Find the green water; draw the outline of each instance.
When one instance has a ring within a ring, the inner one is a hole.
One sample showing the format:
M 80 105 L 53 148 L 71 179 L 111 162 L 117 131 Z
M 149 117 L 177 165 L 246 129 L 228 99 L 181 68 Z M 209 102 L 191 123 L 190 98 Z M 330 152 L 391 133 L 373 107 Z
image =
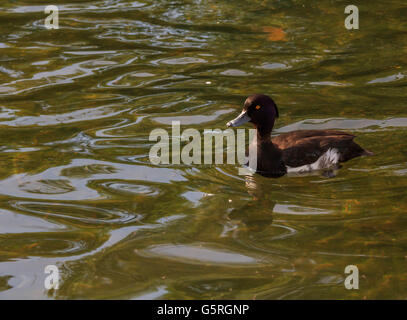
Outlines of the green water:
M 71 299 L 117 298 L 124 299 L 407 299 L 407 89 L 407 7 L 403 0 L 358 2 L 361 29 L 349 31 L 344 26 L 346 1 L 199 1 L 55 0 L 51 2 L 2 0 L 0 11 L 0 298 Z M 188 166 L 184 165 L 153 166 L 149 161 L 150 133 L 153 128 L 171 129 L 171 120 L 180 120 L 184 129 L 225 128 L 225 123 L 237 115 L 246 97 L 255 92 L 269 93 L 275 99 L 280 111 L 274 134 L 299 129 L 341 129 L 357 134 L 357 142 L 376 154 L 346 162 L 333 179 L 315 175 L 269 179 L 257 176 L 250 182 L 239 176 L 237 165 Z M 59 30 L 44 29 L 44 7 L 47 3 L 60 6 Z M 44 286 L 46 265 L 57 265 L 61 274 L 60 289 L 47 291 Z M 359 290 L 347 290 L 344 285 L 346 265 L 357 265 L 360 275 Z

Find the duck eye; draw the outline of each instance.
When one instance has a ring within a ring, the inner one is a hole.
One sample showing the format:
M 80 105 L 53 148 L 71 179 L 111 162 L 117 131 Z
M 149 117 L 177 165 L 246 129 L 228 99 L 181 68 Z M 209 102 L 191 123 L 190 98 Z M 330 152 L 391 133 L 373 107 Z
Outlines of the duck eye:
M 262 107 L 259 105 L 258 105 L 254 108 L 257 110 L 258 110 Z

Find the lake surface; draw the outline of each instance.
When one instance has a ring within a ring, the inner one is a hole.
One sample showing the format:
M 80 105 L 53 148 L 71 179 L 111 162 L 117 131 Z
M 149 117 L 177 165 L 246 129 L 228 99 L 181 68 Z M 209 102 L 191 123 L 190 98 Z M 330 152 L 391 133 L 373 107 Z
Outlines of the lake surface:
M 0 12 L 0 299 L 213 299 L 407 299 L 407 7 L 404 0 L 370 1 L 360 5 L 360 30 L 347 30 L 344 26 L 346 1 L 200 1 L 52 0 L 59 8 L 59 30 L 47 30 L 44 26 L 44 1 L 2 1 Z M 331 179 L 322 175 L 290 176 L 274 179 L 255 176 L 250 181 L 237 174 L 239 165 L 152 165 L 149 160 L 149 133 L 155 128 L 171 130 L 171 120 L 180 120 L 183 129 L 225 128 L 225 123 L 238 114 L 246 97 L 257 92 L 269 93 L 279 106 L 280 117 L 276 123 L 274 134 L 300 129 L 342 129 L 357 135 L 356 141 L 376 155 L 350 160 Z M 57 265 L 61 279 L 59 290 L 45 290 L 46 265 Z M 344 285 L 346 265 L 356 265 L 359 269 L 359 290 L 347 290 Z

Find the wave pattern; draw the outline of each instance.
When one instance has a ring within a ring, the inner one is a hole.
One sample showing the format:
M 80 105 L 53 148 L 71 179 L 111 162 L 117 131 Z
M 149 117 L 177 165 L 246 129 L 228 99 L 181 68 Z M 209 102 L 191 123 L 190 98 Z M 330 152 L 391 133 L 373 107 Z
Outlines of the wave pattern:
M 127 298 L 133 299 L 298 299 L 406 298 L 407 288 L 400 284 L 405 278 L 406 219 L 407 155 L 404 147 L 407 137 L 405 4 L 400 0 L 385 3 L 375 0 L 365 7 L 360 31 L 350 32 L 343 27 L 343 5 L 326 0 L 317 4 L 300 1 L 152 1 L 148 0 L 54 1 L 60 11 L 60 30 L 44 29 L 44 6 L 23 0 L 4 2 L 0 16 L 0 298 L 61 299 Z M 234 165 L 192 166 L 179 165 L 155 166 L 148 161 L 151 130 L 155 128 L 171 129 L 171 121 L 178 120 L 184 128 L 205 129 L 224 128 L 227 121 L 238 112 L 246 96 L 256 92 L 270 93 L 276 100 L 281 113 L 274 134 L 300 129 L 340 129 L 356 133 L 358 142 L 375 152 L 375 157 L 355 159 L 343 165 L 334 178 L 313 175 L 267 179 L 260 177 L 242 178 Z M 48 292 L 43 289 L 44 265 L 55 264 L 61 270 L 62 282 L 59 291 Z M 359 266 L 363 291 L 344 290 L 344 267 L 351 264 Z

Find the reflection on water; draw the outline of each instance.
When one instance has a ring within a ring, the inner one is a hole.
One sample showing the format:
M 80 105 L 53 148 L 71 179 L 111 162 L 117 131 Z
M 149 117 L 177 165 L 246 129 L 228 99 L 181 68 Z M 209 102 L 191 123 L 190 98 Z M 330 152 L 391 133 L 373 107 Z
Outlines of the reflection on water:
M 147 252 L 150 252 L 161 257 L 167 257 L 177 259 L 181 259 L 195 261 L 201 264 L 207 262 L 205 263 L 233 264 L 245 264 L 254 263 L 256 260 L 250 257 L 241 254 L 231 253 L 223 251 L 212 249 L 205 248 L 200 245 L 199 246 L 195 245 L 191 246 L 179 245 L 171 246 L 173 245 L 164 245 L 150 248 L 147 248 Z
M 126 0 L 54 1 L 60 11 L 60 30 L 45 30 L 42 3 L 24 0 L 3 2 L 0 19 L 0 298 L 55 298 L 198 299 L 405 298 L 407 219 L 407 153 L 404 147 L 407 136 L 405 4 L 398 0 L 387 3 L 372 1 L 362 8 L 360 30 L 348 31 L 343 27 L 345 3 L 328 1 L 313 3 L 302 1 L 130 1 Z M 184 128 L 207 129 L 224 128 L 231 115 L 239 111 L 246 96 L 256 92 L 270 93 L 275 99 L 281 112 L 274 134 L 300 129 L 343 129 L 356 134 L 359 143 L 375 153 L 374 157 L 353 159 L 331 175 L 312 174 L 271 179 L 259 176 L 241 177 L 234 165 L 190 166 L 181 165 L 153 166 L 148 162 L 150 130 L 161 127 L 171 132 L 171 121 L 178 120 Z M 58 291 L 47 292 L 44 288 L 44 267 L 50 264 L 58 265 L 63 283 Z M 349 264 L 358 265 L 360 273 L 360 291 L 344 289 L 344 269 Z

